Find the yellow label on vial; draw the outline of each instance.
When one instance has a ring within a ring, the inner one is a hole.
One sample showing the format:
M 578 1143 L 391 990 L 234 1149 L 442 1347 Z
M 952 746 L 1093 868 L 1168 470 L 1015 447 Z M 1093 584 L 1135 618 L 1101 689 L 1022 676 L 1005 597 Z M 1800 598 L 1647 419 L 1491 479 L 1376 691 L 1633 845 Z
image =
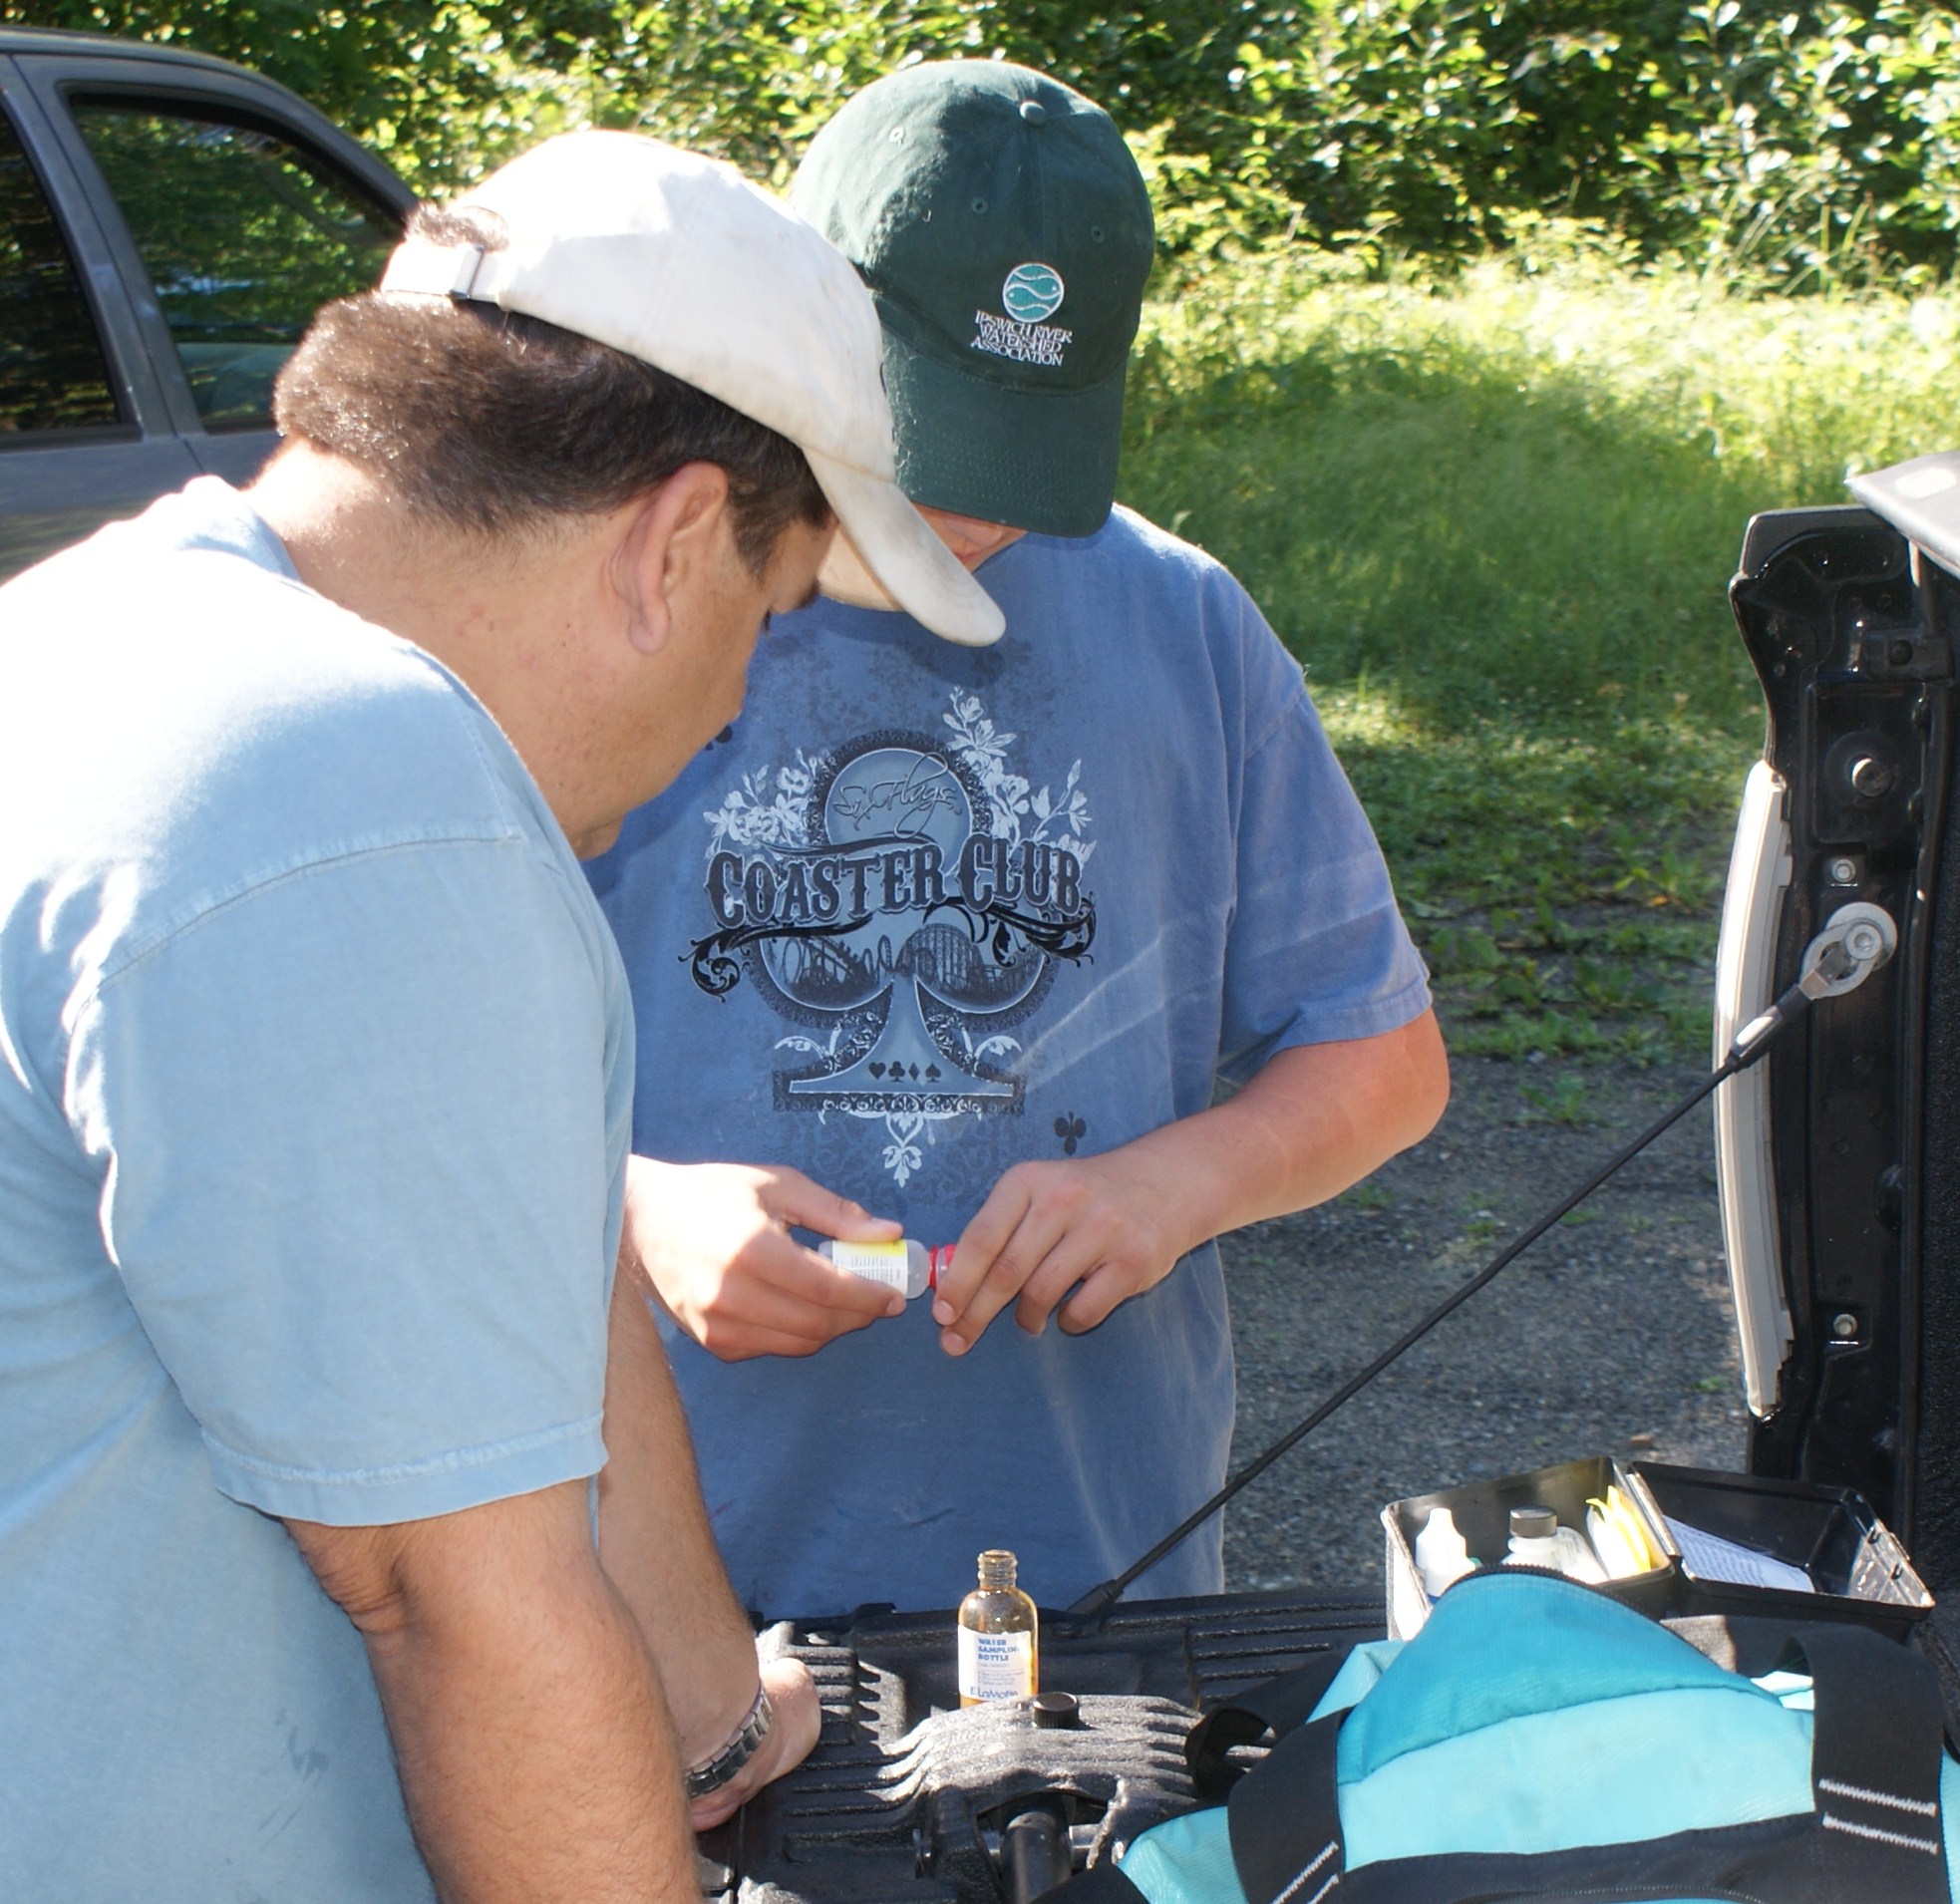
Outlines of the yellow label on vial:
M 1032 1697 L 1035 1689 L 1035 1635 L 1025 1631 L 982 1633 L 963 1626 L 958 1629 L 958 1689 L 963 1702 Z
M 833 1264 L 839 1269 L 905 1293 L 908 1282 L 908 1254 L 906 1242 L 902 1239 L 884 1242 L 851 1242 L 834 1239 L 829 1245 L 828 1255 Z

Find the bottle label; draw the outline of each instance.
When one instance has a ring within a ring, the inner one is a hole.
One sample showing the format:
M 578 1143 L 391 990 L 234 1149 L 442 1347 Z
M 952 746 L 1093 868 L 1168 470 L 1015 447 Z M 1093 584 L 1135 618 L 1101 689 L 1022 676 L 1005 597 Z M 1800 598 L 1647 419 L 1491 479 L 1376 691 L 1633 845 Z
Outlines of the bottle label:
M 833 1239 L 827 1252 L 833 1264 L 839 1269 L 904 1293 L 908 1284 L 908 1253 L 905 1241 L 901 1239 L 887 1242 L 851 1242 Z
M 958 1629 L 958 1680 L 961 1699 L 982 1701 L 1032 1697 L 1035 1690 L 1035 1636 L 1028 1632 L 980 1633 L 963 1626 Z

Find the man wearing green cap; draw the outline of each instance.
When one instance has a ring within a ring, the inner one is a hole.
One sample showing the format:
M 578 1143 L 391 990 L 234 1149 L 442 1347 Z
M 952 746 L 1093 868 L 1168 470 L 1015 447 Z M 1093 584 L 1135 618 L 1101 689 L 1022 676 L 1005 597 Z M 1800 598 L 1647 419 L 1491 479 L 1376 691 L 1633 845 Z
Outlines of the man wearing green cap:
M 1113 504 L 1126 366 L 1151 256 L 1151 217 L 1143 179 L 1108 115 L 1063 85 L 1002 62 L 914 66 L 855 97 L 811 146 L 793 203 L 854 262 L 877 300 L 903 488 L 1006 613 L 997 646 L 951 645 L 894 607 L 840 536 L 817 605 L 780 621 L 757 657 L 748 712 L 588 869 L 624 951 L 642 1026 L 627 1238 L 660 1300 L 718 1533 L 738 1593 L 770 1615 L 835 1614 L 867 1601 L 951 1605 L 982 1546 L 1011 1546 L 1037 1599 L 1063 1605 L 1145 1550 L 1221 1479 L 1233 1419 L 1231 1352 L 1216 1234 L 1332 1196 L 1432 1127 L 1448 1089 L 1427 987 L 1371 833 L 1320 729 L 1297 666 L 1219 564 Z M 898 1236 L 957 1247 L 933 1294 L 908 1306 L 801 1247 L 790 1227 L 860 1240 Z M 1215 1526 L 1144 1576 L 1141 1593 L 1215 1591 L 1222 1557 Z

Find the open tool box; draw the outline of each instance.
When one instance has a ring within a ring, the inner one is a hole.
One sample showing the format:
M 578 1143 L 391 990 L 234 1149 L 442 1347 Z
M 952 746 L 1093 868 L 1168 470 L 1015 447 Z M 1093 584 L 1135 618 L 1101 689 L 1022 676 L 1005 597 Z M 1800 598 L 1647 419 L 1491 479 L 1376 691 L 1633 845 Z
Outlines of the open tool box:
M 1502 1564 L 1506 1551 L 1509 1510 L 1518 1506 L 1548 1506 L 1563 1525 L 1584 1530 L 1587 1506 L 1615 1485 L 1639 1518 L 1663 1565 L 1604 1584 L 1598 1589 L 1655 1617 L 1766 1615 L 1803 1621 L 1854 1619 L 1902 1640 L 1934 1604 L 1899 1542 L 1855 1489 L 1597 1456 L 1400 1500 L 1385 1506 L 1389 1632 L 1403 1638 L 1421 1628 L 1432 1603 L 1415 1558 L 1415 1543 L 1433 1509 L 1448 1507 L 1479 1567 Z

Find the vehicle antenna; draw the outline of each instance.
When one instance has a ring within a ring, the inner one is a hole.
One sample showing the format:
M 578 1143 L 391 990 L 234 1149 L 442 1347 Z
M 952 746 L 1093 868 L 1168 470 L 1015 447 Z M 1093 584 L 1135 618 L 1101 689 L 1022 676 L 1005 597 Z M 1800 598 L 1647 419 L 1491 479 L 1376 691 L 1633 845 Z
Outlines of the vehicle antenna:
M 1364 1368 L 1352 1376 L 1299 1423 L 1227 1480 L 1226 1484 L 1124 1572 L 1090 1590 L 1066 1610 L 1066 1618 L 1088 1621 L 1101 1618 L 1135 1580 L 1160 1561 L 1239 1492 L 1477 1292 L 1609 1178 L 1727 1081 L 1754 1066 L 1819 998 L 1840 996 L 1853 990 L 1892 956 L 1897 936 L 1889 916 L 1861 904 L 1843 909 L 1805 950 L 1802 974 L 1766 1012 L 1741 1028 L 1724 1062 L 1670 1110 L 1505 1248 L 1486 1267 L 1454 1291 Z

